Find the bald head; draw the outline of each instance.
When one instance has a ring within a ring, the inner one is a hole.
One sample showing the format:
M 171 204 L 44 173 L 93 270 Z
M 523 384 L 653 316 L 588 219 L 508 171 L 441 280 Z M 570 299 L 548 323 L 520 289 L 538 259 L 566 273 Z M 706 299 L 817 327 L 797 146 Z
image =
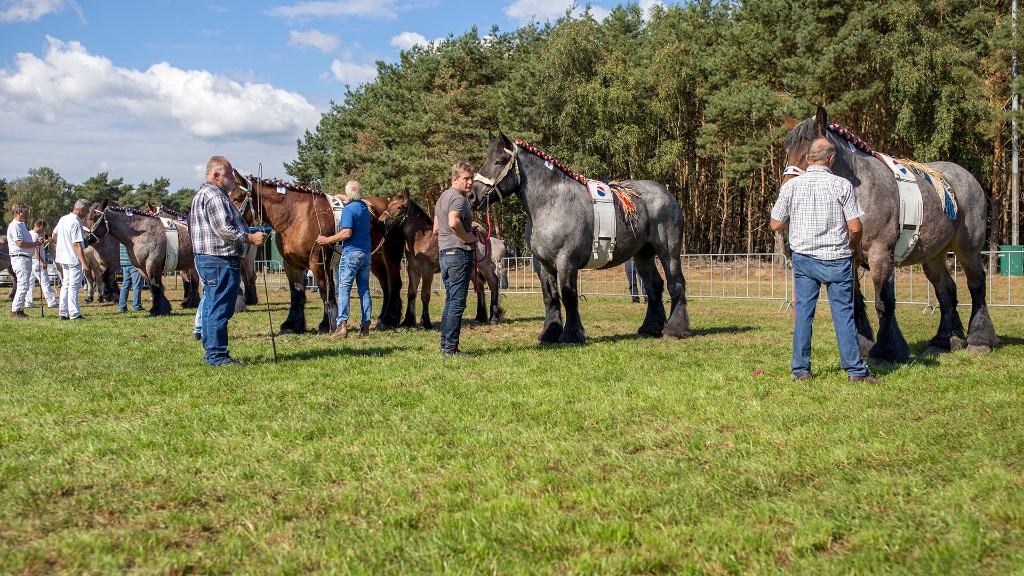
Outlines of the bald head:
M 808 152 L 807 159 L 809 164 L 830 166 L 837 150 L 834 145 L 828 140 L 824 138 L 819 138 L 813 142 Z

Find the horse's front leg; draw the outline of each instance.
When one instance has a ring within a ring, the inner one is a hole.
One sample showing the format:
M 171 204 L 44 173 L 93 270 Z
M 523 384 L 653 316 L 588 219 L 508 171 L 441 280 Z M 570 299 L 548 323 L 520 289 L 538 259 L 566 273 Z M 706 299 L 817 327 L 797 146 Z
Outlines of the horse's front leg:
M 873 362 L 888 363 L 899 363 L 907 361 L 909 357 L 909 347 L 898 325 L 895 313 L 896 300 L 895 289 L 895 268 L 890 251 L 871 258 L 870 263 L 872 279 L 875 291 L 875 307 L 879 320 L 878 339 L 869 352 L 869 357 Z
M 560 266 L 557 275 L 557 280 L 566 314 L 566 321 L 562 334 L 559 338 L 559 343 L 567 345 L 582 345 L 586 340 L 579 312 L 579 301 L 577 288 L 578 272 L 576 265 L 570 262 Z
M 476 267 L 473 272 L 475 289 L 477 300 L 477 312 L 474 321 L 480 324 L 485 324 L 488 320 L 488 310 L 486 305 L 485 290 L 483 285 L 484 281 L 484 276 L 482 269 Z
M 432 262 L 426 262 L 424 268 L 420 272 L 420 279 L 421 283 L 420 294 L 422 310 L 421 313 L 421 324 L 424 330 L 431 330 L 433 327 L 429 313 L 429 305 L 431 297 L 432 285 L 435 274 Z
M 324 307 L 324 315 L 318 329 L 319 334 L 332 334 L 336 328 L 338 312 L 337 293 L 333 276 L 326 265 L 321 265 L 314 268 L 314 277 L 318 285 L 320 294 Z M 329 262 L 330 252 L 320 254 L 322 257 L 327 258 L 326 262 Z
M 499 302 L 500 296 L 500 275 L 492 268 L 487 278 L 488 287 L 490 291 L 490 306 L 488 322 L 492 325 L 497 325 L 504 316 L 504 311 L 501 307 Z
M 561 302 L 556 271 L 549 269 L 544 263 L 536 262 L 540 265 L 536 269 L 539 277 L 545 308 L 545 323 L 538 340 L 542 344 L 552 344 L 558 342 L 563 333 L 563 327 L 561 309 Z
M 867 314 L 866 304 L 861 285 L 859 273 L 860 264 L 855 261 L 853 273 L 853 281 L 854 323 L 858 333 L 858 340 L 861 356 L 868 357 L 872 348 L 875 344 L 874 337 L 874 333 Z
M 305 310 L 306 299 L 305 288 L 305 282 L 306 268 L 285 260 L 285 273 L 289 282 L 290 294 L 290 304 L 288 316 L 285 321 L 281 324 L 279 334 L 301 334 L 306 331 Z
M 407 290 L 407 308 L 405 316 L 401 325 L 403 327 L 415 328 L 417 324 L 416 315 L 416 298 L 421 276 L 418 268 L 415 262 L 410 259 L 407 262 L 407 272 L 409 284 Z

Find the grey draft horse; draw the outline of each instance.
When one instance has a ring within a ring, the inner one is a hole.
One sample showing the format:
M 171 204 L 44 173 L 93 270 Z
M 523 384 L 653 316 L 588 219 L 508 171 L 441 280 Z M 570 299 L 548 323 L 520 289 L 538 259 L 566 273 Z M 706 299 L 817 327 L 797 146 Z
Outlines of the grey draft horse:
M 850 180 L 865 215 L 861 218 L 863 233 L 860 249 L 855 251 L 855 270 L 862 266 L 867 267 L 875 289 L 875 308 L 880 322 L 876 340 L 873 336 L 860 283 L 855 281 L 854 316 L 862 352 L 873 361 L 885 363 L 904 362 L 909 358 L 909 347 L 899 328 L 895 314 L 895 279 L 894 250 L 899 234 L 900 202 L 897 184 L 891 170 L 878 159 L 866 153 L 835 132 L 836 126 L 831 126 L 825 108 L 819 106 L 815 117 L 799 122 L 786 116 L 789 132 L 785 141 L 788 165 L 803 169 L 808 165 L 806 156 L 813 141 L 824 136 L 836 145 L 836 155 L 832 170 L 837 175 Z M 987 205 L 984 191 L 974 176 L 961 166 L 948 162 L 934 162 L 925 165 L 942 174 L 953 190 L 959 208 L 954 221 L 948 218 L 930 180 L 917 176 L 924 206 L 920 240 L 900 266 L 921 264 L 935 291 L 941 314 L 938 332 L 928 343 L 927 355 L 964 348 L 964 329 L 957 310 L 957 290 L 946 264 L 947 252 L 955 253 L 967 279 L 972 305 L 966 344 L 969 352 L 986 353 L 999 343 L 985 300 L 986 280 L 981 256 L 986 234 Z M 783 178 L 783 183 L 794 176 L 788 175 Z
M 172 308 L 166 296 L 162 280 L 167 248 L 166 236 L 163 223 L 158 217 L 145 211 L 107 206 L 107 200 L 98 205 L 94 204 L 83 220 L 86 246 L 95 243 L 108 234 L 126 247 L 130 260 L 144 278 L 149 282 L 153 305 L 150 311 L 150 316 L 169 315 Z M 175 270 L 182 271 L 194 270 L 194 256 L 188 231 L 186 227 L 175 224 L 178 228 L 179 246 L 179 257 Z M 194 308 L 199 300 L 197 282 L 188 282 L 185 286 L 185 299 Z
M 591 197 L 585 186 L 546 155 L 524 143 L 513 142 L 500 132 L 497 137 L 491 137 L 488 153 L 468 196 L 474 209 L 484 209 L 508 196 L 516 195 L 527 214 L 525 233 L 540 279 L 546 310 L 544 326 L 539 338 L 540 343 L 583 344 L 586 336 L 579 316 L 577 287 L 578 271 L 590 261 L 594 229 L 594 215 Z M 632 257 L 649 294 L 646 317 L 638 332 L 640 336 L 682 338 L 690 335 L 685 293 L 685 280 L 680 267 L 681 241 L 684 219 L 679 203 L 661 184 L 644 180 L 627 180 L 620 184 L 636 192 L 635 219 L 627 222 L 620 202 L 616 200 L 616 246 L 613 260 L 605 268 L 621 265 Z M 672 309 L 667 321 L 662 296 L 665 285 L 656 267 L 655 258 L 660 259 L 666 274 Z M 564 304 L 566 317 L 563 327 L 561 308 Z

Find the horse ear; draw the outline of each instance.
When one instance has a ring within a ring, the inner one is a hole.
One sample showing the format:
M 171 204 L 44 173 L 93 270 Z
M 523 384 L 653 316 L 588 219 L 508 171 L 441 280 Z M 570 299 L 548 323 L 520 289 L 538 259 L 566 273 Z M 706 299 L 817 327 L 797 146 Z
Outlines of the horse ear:
M 825 136 L 828 123 L 828 117 L 826 109 L 822 106 L 819 105 L 816 114 L 815 119 L 818 129 L 819 133 L 823 136 Z
M 797 126 L 798 122 L 797 120 L 789 116 L 789 115 L 785 113 L 783 114 L 785 123 L 790 131 Z
M 488 134 L 489 142 L 492 143 L 494 142 L 495 138 L 494 134 L 490 131 L 488 131 Z
M 510 139 L 501 131 L 499 129 L 498 133 L 498 137 L 501 141 L 502 143 L 509 144 L 511 143 Z
M 108 204 L 108 200 L 104 199 L 97 210 L 101 212 L 105 210 Z

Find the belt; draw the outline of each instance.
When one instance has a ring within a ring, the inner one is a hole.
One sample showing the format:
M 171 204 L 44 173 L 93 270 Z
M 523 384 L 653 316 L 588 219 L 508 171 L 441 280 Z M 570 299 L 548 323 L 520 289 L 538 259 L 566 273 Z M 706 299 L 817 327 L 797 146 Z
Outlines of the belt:
M 11 258 L 16 257 L 31 258 L 31 256 L 23 254 L 10 254 Z
M 451 248 L 447 249 L 440 250 L 440 254 L 446 255 L 450 255 L 460 253 L 470 253 L 470 250 L 458 248 Z

